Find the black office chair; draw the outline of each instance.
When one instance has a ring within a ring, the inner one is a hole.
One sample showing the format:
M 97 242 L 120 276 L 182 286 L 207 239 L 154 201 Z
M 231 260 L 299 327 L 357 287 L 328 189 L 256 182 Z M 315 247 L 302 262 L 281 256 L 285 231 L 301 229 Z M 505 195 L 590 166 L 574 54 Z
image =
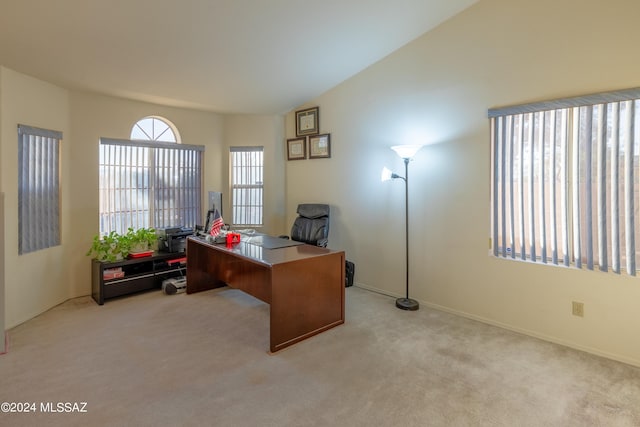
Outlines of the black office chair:
M 322 247 L 326 247 L 328 243 L 329 223 L 330 206 L 326 204 L 299 204 L 297 210 L 298 216 L 295 220 L 291 232 L 291 239 L 313 245 Z M 288 236 L 282 236 L 280 237 L 288 238 Z

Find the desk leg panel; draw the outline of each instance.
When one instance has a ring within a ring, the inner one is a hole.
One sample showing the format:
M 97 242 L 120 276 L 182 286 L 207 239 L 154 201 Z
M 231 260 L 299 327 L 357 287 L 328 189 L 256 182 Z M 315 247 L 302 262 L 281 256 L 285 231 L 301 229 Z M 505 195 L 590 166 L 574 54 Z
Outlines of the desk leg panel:
M 270 270 L 267 266 L 245 260 L 223 250 L 188 240 L 187 255 L 187 294 L 225 286 L 227 286 L 241 290 L 269 304 L 271 291 L 269 286 L 270 276 Z
M 337 252 L 326 255 L 274 266 L 272 273 L 272 287 L 270 312 L 270 351 L 274 352 L 331 328 L 344 323 L 345 291 L 345 257 L 344 252 Z
M 187 294 L 203 291 L 225 286 L 220 273 L 222 268 L 219 264 L 219 258 L 216 257 L 211 249 L 199 243 L 187 240 L 187 285 L 186 290 Z

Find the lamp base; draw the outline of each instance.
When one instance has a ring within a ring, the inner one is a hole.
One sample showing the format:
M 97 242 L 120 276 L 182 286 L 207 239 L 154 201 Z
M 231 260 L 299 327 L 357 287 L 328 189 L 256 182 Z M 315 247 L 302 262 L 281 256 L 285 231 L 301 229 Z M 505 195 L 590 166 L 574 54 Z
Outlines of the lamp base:
M 415 311 L 419 309 L 419 303 L 415 300 L 408 298 L 398 298 L 396 301 L 396 307 L 405 310 L 411 311 Z

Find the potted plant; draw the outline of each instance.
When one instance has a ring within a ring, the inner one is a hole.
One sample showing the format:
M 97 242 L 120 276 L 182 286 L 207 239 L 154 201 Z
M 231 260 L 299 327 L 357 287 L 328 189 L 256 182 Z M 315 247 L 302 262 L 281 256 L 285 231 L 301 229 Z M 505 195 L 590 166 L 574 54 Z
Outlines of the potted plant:
M 117 232 L 111 231 L 110 233 L 102 237 L 99 235 L 94 236 L 92 244 L 86 255 L 91 256 L 96 259 L 103 262 L 113 262 L 122 259 L 128 255 L 128 249 Z
M 125 234 L 120 234 L 114 231 L 112 231 L 106 235 L 101 237 L 98 235 L 94 236 L 92 245 L 86 255 L 91 256 L 101 262 L 112 262 L 120 260 L 132 254 L 135 256 L 150 255 L 157 249 L 157 234 L 155 229 L 151 228 L 142 228 L 135 230 L 130 227 Z
M 127 254 L 138 254 L 152 252 L 157 249 L 157 234 L 155 228 L 141 228 L 134 230 L 133 228 L 129 227 L 126 233 L 121 238 L 123 244 L 127 251 Z

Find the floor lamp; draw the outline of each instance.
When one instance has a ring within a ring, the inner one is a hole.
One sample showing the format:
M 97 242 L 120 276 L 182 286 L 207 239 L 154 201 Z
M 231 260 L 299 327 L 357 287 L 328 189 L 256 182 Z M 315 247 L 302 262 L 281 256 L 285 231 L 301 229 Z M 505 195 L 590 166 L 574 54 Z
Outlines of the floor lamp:
M 421 149 L 422 145 L 399 145 L 390 147 L 404 160 L 405 170 L 405 176 L 403 177 L 394 173 L 385 167 L 382 172 L 381 180 L 386 181 L 392 179 L 400 179 L 404 180 L 405 186 L 405 248 L 406 270 L 406 293 L 404 298 L 398 298 L 396 301 L 396 307 L 405 310 L 415 311 L 419 309 L 419 304 L 416 300 L 409 298 L 409 217 L 408 194 L 408 165 L 414 155 Z

